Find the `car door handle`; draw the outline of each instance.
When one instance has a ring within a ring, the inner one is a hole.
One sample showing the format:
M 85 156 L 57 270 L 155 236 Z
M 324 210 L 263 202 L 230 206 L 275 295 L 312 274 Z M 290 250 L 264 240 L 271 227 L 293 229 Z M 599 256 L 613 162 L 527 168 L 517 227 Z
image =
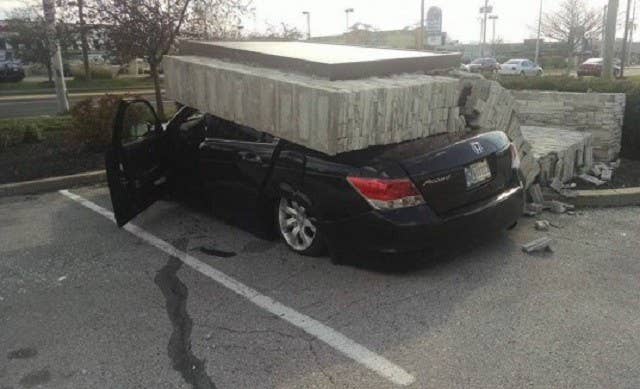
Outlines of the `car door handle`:
M 248 151 L 241 151 L 237 153 L 239 154 L 241 160 L 248 162 L 256 163 L 260 163 L 262 162 L 262 158 L 258 155 L 252 152 Z

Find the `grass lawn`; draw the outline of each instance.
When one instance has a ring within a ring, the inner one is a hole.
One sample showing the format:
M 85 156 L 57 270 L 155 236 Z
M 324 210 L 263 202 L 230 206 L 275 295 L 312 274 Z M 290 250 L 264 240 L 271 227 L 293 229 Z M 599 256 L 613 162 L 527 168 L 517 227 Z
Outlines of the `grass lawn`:
M 153 88 L 153 83 L 151 79 L 146 77 L 134 78 L 97 79 L 89 81 L 71 80 L 67 80 L 66 84 L 69 92 L 78 91 L 102 91 L 128 89 L 148 89 Z M 0 95 L 21 94 L 42 92 L 44 90 L 54 90 L 53 85 L 48 82 L 21 81 L 14 83 L 0 83 Z

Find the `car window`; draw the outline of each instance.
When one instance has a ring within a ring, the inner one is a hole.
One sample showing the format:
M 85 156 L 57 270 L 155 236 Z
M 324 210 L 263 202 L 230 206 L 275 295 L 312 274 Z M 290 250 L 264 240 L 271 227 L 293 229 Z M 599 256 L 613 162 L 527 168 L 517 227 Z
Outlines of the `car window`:
M 127 107 L 123 117 L 121 139 L 122 144 L 124 145 L 132 143 L 149 136 L 156 130 L 156 118 L 151 108 L 141 102 L 134 102 Z
M 206 137 L 216 139 L 232 140 L 248 142 L 269 143 L 273 143 L 277 141 L 277 138 L 275 138 L 269 134 L 258 131 L 252 128 L 234 123 L 234 122 L 223 119 L 216 116 L 207 114 L 205 115 L 206 129 Z
M 506 63 L 509 64 L 516 65 L 520 63 L 522 61 L 516 60 L 510 60 Z
M 471 64 L 482 64 L 482 59 L 477 59 L 473 61 L 472 60 Z

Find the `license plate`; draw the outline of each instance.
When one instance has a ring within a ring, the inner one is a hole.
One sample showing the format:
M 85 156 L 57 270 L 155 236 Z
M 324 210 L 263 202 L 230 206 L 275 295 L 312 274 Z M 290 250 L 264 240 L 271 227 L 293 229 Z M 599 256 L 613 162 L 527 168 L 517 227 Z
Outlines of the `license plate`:
M 487 160 L 482 160 L 482 161 L 474 163 L 466 167 L 465 168 L 465 172 L 467 187 L 468 188 L 472 187 L 487 181 L 491 179 L 492 175 Z

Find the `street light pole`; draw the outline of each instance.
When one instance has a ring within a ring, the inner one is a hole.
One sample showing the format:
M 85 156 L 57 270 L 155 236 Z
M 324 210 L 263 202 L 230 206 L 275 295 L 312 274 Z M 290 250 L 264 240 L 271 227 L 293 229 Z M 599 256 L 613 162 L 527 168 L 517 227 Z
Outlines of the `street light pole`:
M 352 8 L 347 8 L 346 10 L 345 8 L 346 20 L 346 30 L 348 33 L 349 29 L 349 14 L 354 12 L 354 9 Z
M 496 36 L 496 22 L 500 16 L 496 15 L 490 15 L 489 18 L 492 22 L 493 23 L 492 30 L 492 54 L 495 58 L 496 54 L 496 40 L 495 42 Z
M 423 50 L 425 45 L 424 46 L 425 28 L 425 24 L 424 20 L 425 16 L 425 0 L 421 0 L 420 22 L 419 34 L 418 41 L 418 45 L 417 49 L 419 50 Z
M 54 0 L 43 0 L 43 8 L 47 32 L 47 36 L 50 58 L 52 65 L 54 80 L 58 109 L 58 113 L 63 114 L 69 111 L 69 104 L 63 70 L 63 66 L 60 46 L 56 34 L 56 28 L 55 5 Z
M 489 4 L 489 0 L 485 0 L 485 4 L 483 8 L 482 7 L 480 12 L 484 14 L 483 18 L 482 33 L 482 40 L 480 54 L 481 57 L 484 57 L 484 52 L 486 44 L 486 38 L 487 22 L 488 14 L 490 13 Z
M 311 38 L 310 18 L 310 12 L 308 11 L 303 11 L 302 14 L 305 15 L 306 15 L 307 27 L 307 39 L 310 40 Z
M 542 22 L 543 0 L 540 0 L 539 14 L 538 21 L 537 37 L 536 42 L 535 56 L 534 63 L 538 64 L 540 52 L 541 27 Z

